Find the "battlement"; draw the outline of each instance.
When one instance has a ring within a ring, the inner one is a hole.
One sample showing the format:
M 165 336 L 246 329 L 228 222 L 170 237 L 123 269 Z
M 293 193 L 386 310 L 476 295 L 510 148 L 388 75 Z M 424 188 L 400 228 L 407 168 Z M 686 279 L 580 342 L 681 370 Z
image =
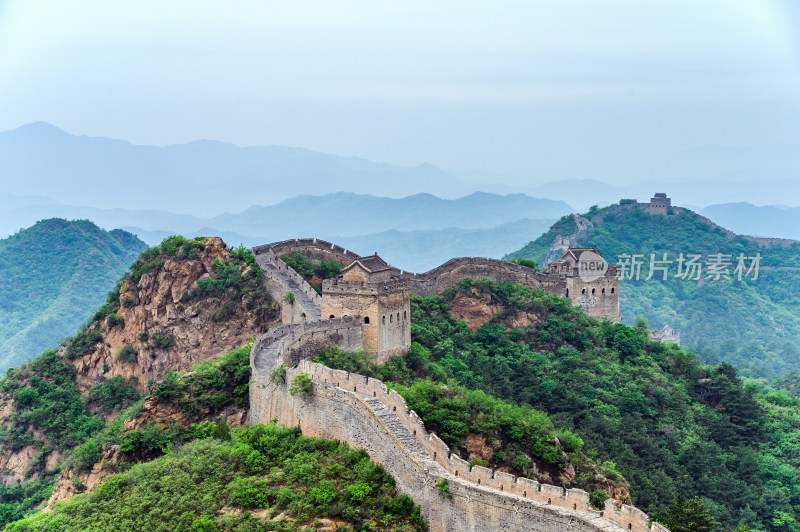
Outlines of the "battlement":
M 339 292 L 355 291 L 377 295 L 384 292 L 388 292 L 409 290 L 410 284 L 405 280 L 392 279 L 388 281 L 369 282 L 365 281 L 355 281 L 335 278 L 323 280 L 323 294 Z
M 627 530 L 668 532 L 662 526 L 651 523 L 647 515 L 635 508 L 608 500 L 603 511 L 593 510 L 588 492 L 577 489 L 566 489 L 478 466 L 470 468 L 468 463 L 454 454 L 436 434 L 427 431 L 423 422 L 399 394 L 379 380 L 302 360 L 295 367 L 287 369 L 284 386 L 278 386 L 265 380 L 265 372 L 258 372 L 251 388 L 251 423 L 274 418 L 289 426 L 300 425 L 305 434 L 338 438 L 357 448 L 364 448 L 396 478 L 400 490 L 411 495 L 420 506 L 433 531 L 470 530 L 485 532 L 497 530 L 532 530 L 556 531 L 568 526 L 576 530 L 604 532 Z M 312 381 L 312 398 L 304 400 L 288 395 L 288 384 L 300 373 L 306 373 Z M 435 485 L 441 478 L 447 478 L 452 499 L 446 500 L 438 495 Z M 286 334 L 276 329 L 271 336 L 283 338 Z M 258 342 L 252 349 L 264 349 Z M 326 320 L 333 327 L 334 320 Z
M 312 381 L 331 385 L 349 392 L 377 400 L 402 423 L 425 450 L 429 458 L 441 467 L 456 480 L 548 505 L 607 518 L 627 530 L 646 532 L 653 530 L 668 532 L 663 526 L 651 522 L 647 514 L 636 508 L 611 499 L 606 500 L 604 511 L 597 511 L 592 507 L 589 494 L 583 490 L 566 488 L 540 483 L 536 481 L 479 466 L 470 467 L 468 462 L 455 455 L 445 443 L 434 433 L 428 433 L 423 422 L 415 412 L 409 409 L 403 397 L 379 380 L 348 372 L 330 368 L 304 359 L 293 373 L 307 373 Z
M 296 301 L 281 304 L 282 321 L 290 322 L 358 314 L 363 316 L 370 327 L 367 333 L 366 348 L 385 356 L 401 352 L 410 345 L 410 332 L 392 326 L 396 319 L 405 325 L 410 311 L 405 303 L 389 296 L 411 292 L 423 297 L 437 295 L 465 278 L 493 280 L 497 282 L 514 282 L 561 296 L 584 308 L 589 316 L 620 322 L 618 267 L 605 265 L 607 269 L 599 279 L 586 281 L 576 265 L 563 261 L 571 249 L 543 273 L 518 264 L 484 257 L 464 257 L 454 258 L 424 273 L 409 272 L 392 267 L 376 255 L 363 257 L 323 240 L 307 238 L 287 240 L 253 248 L 256 259 L 275 286 L 270 294 L 281 302 L 286 291 L 294 293 Z M 323 281 L 322 297 L 299 275 L 281 260 L 279 256 L 300 253 L 314 260 L 336 260 L 343 266 L 341 278 Z M 592 222 L 576 216 L 576 224 L 587 228 Z M 382 301 L 368 301 L 369 297 Z

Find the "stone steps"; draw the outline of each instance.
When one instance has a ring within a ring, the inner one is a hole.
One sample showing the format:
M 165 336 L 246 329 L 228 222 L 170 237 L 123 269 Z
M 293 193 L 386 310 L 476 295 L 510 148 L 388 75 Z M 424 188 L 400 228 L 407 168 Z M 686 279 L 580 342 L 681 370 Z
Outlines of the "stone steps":
M 390 431 L 415 458 L 422 459 L 431 459 L 427 452 L 415 437 L 401 421 L 398 416 L 383 405 L 378 399 L 361 395 L 363 399 L 373 410 L 376 416 L 380 418 Z
M 265 260 L 258 263 L 263 270 L 268 270 L 278 278 L 294 296 L 296 302 L 300 305 L 309 321 L 317 321 L 321 319 L 321 306 L 309 297 L 294 278 L 289 275 L 281 268 L 272 263 L 272 261 Z

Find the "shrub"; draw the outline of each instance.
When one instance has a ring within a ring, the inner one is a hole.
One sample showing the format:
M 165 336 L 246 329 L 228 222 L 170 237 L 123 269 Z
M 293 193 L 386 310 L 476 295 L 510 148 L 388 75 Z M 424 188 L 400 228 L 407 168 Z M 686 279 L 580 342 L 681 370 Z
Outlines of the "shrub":
M 167 349 L 175 345 L 176 343 L 174 336 L 170 333 L 166 333 L 157 331 L 150 334 L 150 340 L 154 347 L 162 349 Z
M 126 362 L 136 362 L 138 358 L 138 352 L 131 344 L 126 344 L 124 347 L 120 348 L 117 354 L 118 358 Z
M 137 381 L 136 377 L 131 376 L 127 381 L 121 376 L 116 376 L 92 388 L 89 394 L 88 399 L 89 404 L 99 406 L 103 412 L 110 412 L 118 408 L 128 406 L 140 399 L 141 395 L 136 388 Z
M 603 490 L 597 489 L 591 492 L 590 497 L 590 501 L 593 507 L 600 510 L 604 509 L 605 504 L 605 500 L 609 498 L 607 492 Z
M 528 468 L 530 467 L 532 463 L 530 459 L 526 455 L 522 453 L 518 453 L 512 460 L 511 464 L 514 469 L 520 472 L 524 472 Z
M 540 269 L 539 265 L 534 260 L 521 258 L 517 258 L 510 261 L 510 262 L 529 268 L 534 271 L 538 272 Z
M 312 390 L 312 382 L 307 373 L 300 373 L 294 377 L 294 378 L 289 389 L 291 395 L 300 394 L 303 398 L 308 399 L 313 395 Z
M 68 359 L 72 360 L 88 353 L 92 350 L 94 346 L 102 340 L 102 336 L 100 332 L 95 330 L 84 330 L 70 340 L 67 345 L 65 354 Z
M 568 430 L 562 430 L 557 432 L 557 436 L 562 446 L 566 452 L 578 452 L 582 450 L 584 443 L 582 439 L 577 435 Z
M 272 370 L 270 374 L 270 382 L 277 385 L 281 385 L 285 384 L 286 380 L 286 364 L 282 364 Z
M 91 439 L 73 451 L 73 464 L 77 472 L 89 471 L 102 457 L 102 452 L 99 446 L 94 440 Z
M 449 490 L 449 484 L 447 479 L 443 477 L 434 485 L 438 490 L 438 494 L 443 498 L 448 499 L 452 499 L 452 495 Z
M 112 328 L 116 326 L 124 326 L 125 321 L 122 315 L 116 314 L 110 314 L 106 317 L 108 328 Z

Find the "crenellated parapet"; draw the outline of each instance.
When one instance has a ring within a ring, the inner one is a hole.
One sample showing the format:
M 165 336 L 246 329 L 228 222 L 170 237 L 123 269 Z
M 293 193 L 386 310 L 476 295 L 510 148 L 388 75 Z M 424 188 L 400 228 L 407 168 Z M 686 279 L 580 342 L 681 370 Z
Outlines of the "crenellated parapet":
M 390 266 L 372 277 L 376 280 L 392 282 L 398 280 L 406 281 L 411 292 L 424 297 L 438 295 L 464 278 L 481 279 L 490 279 L 497 282 L 513 282 L 567 298 L 574 304 L 584 307 L 588 315 L 601 319 L 606 318 L 616 322 L 621 320 L 619 309 L 619 281 L 614 266 L 601 278 L 588 282 L 574 271 L 557 271 L 537 272 L 527 267 L 502 260 L 479 257 L 461 257 L 452 259 L 424 273 L 407 272 Z M 364 257 L 324 240 L 307 238 L 287 240 L 253 248 L 257 261 L 273 264 L 278 257 L 298 253 L 315 260 L 335 260 L 345 268 L 357 262 L 373 260 L 377 257 Z M 582 217 L 576 216 L 576 224 L 585 231 L 592 223 Z M 284 312 L 284 321 L 303 321 L 304 316 L 288 315 Z M 313 288 L 309 286 L 300 290 L 312 299 Z M 338 292 L 344 291 L 346 284 L 335 288 Z M 323 283 L 323 293 L 330 285 Z M 307 283 L 294 280 L 301 286 Z M 329 315 L 323 312 L 320 316 Z
M 306 373 L 314 383 L 332 386 L 338 389 L 379 403 L 392 419 L 399 422 L 425 453 L 421 458 L 432 461 L 445 473 L 437 478 L 447 478 L 450 485 L 462 483 L 471 489 L 490 490 L 494 497 L 506 497 L 511 505 L 518 497 L 542 505 L 587 514 L 592 519 L 602 517 L 626 530 L 645 532 L 653 531 L 668 532 L 666 528 L 650 520 L 647 514 L 632 506 L 622 505 L 612 499 L 607 500 L 603 511 L 597 511 L 591 506 L 589 493 L 579 489 L 566 489 L 479 466 L 470 467 L 468 462 L 455 455 L 445 443 L 434 433 L 429 433 L 421 419 L 414 411 L 409 409 L 403 397 L 379 380 L 344 371 L 334 369 L 304 360 L 287 374 L 287 380 L 300 373 Z M 406 450 L 413 454 L 406 444 Z M 418 452 L 415 459 L 421 459 Z M 598 530 L 611 530 L 606 527 Z
M 345 316 L 338 318 L 308 322 L 300 322 L 282 325 L 258 338 L 251 349 L 250 360 L 253 375 L 266 378 L 271 370 L 282 364 L 293 365 L 318 353 L 328 346 L 337 345 L 346 350 L 353 351 L 363 349 L 364 339 L 363 323 L 360 316 Z
M 635 508 L 610 501 L 601 513 L 590 506 L 589 494 L 579 489 L 566 489 L 478 466 L 470 468 L 468 463 L 454 454 L 436 434 L 429 433 L 421 419 L 397 392 L 390 389 L 380 380 L 323 366 L 306 360 L 325 345 L 361 342 L 362 321 L 360 316 L 349 316 L 309 323 L 286 324 L 263 335 L 255 342 L 251 351 L 253 378 L 251 385 L 251 424 L 275 419 L 288 426 L 300 426 L 304 434 L 340 439 L 357 448 L 364 448 L 396 478 L 400 491 L 411 495 L 420 506 L 433 531 L 463 530 L 481 532 L 500 530 L 537 530 L 549 532 L 558 530 L 605 531 L 633 530 L 640 532 L 665 529 L 656 524 L 651 528 L 648 516 Z M 290 383 L 300 373 L 306 373 L 312 381 L 312 398 L 292 397 L 288 390 Z M 270 372 L 283 363 L 287 366 L 282 384 L 271 381 Z M 436 484 L 443 478 L 447 479 L 451 498 L 440 497 Z

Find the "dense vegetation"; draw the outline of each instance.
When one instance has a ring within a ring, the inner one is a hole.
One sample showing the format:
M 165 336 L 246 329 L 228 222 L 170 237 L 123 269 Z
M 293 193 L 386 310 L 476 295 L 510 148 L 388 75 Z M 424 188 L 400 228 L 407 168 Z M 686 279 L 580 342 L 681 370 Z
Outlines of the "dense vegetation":
M 0 524 L 20 518 L 51 494 L 52 483 L 59 470 L 46 471 L 43 466 L 52 451 L 64 453 L 78 470 L 89 469 L 100 458 L 102 450 L 119 444 L 124 454 L 122 465 L 160 456 L 172 445 L 197 437 L 199 428 L 174 425 L 167 428 L 151 424 L 126 432 L 122 432 L 122 422 L 138 413 L 140 408 L 135 406 L 141 397 L 131 385 L 118 376 L 93 387 L 88 394 L 82 395 L 75 381 L 75 370 L 53 351 L 47 351 L 28 365 L 10 371 L 0 384 L 0 390 L 13 396 L 16 409 L 10 419 L 10 428 L 0 426 L 0 443 L 9 450 L 17 451 L 28 444 L 40 449 L 38 458 L 28 474 L 41 477 L 0 492 Z M 200 363 L 184 374 L 170 373 L 160 382 L 152 385 L 152 393 L 164 404 L 173 404 L 195 421 L 212 417 L 229 407 L 247 409 L 249 405 L 248 385 L 250 376 L 249 343 L 215 359 Z M 99 414 L 108 413 L 133 406 L 107 425 Z M 31 425 L 44 434 L 47 442 L 35 438 L 30 430 Z
M 322 291 L 321 280 L 332 278 L 339 274 L 341 267 L 339 263 L 333 260 L 329 261 L 322 260 L 320 261 L 311 260 L 298 252 L 291 256 L 284 256 L 280 258 L 298 273 L 305 278 L 318 293 Z
M 800 423 L 797 409 L 787 410 L 797 400 L 775 390 L 764 396 L 755 384 L 744 386 L 732 366 L 703 367 L 693 355 L 673 346 L 649 341 L 646 323 L 633 327 L 594 320 L 564 299 L 518 285 L 466 280 L 440 297 L 412 298 L 412 339 L 425 349 L 421 362 L 391 360 L 386 366 L 373 370 L 382 378 L 396 378 L 407 385 L 424 378 L 448 382 L 448 388 L 478 390 L 512 403 L 547 412 L 554 425 L 574 432 L 584 441 L 583 451 L 598 462 L 612 464 L 630 482 L 633 504 L 666 522 L 677 496 L 702 497 L 711 516 L 719 523 L 717 530 L 733 530 L 740 524 L 771 532 L 800 529 L 795 521 L 800 515 L 800 482 L 796 430 Z M 477 292 L 476 298 L 501 305 L 504 310 L 474 332 L 450 314 L 449 305 L 458 291 Z M 508 324 L 520 311 L 534 317 L 531 327 L 513 329 Z M 425 412 L 424 400 L 411 399 Z M 411 384 L 425 390 L 429 385 Z
M 494 468 L 508 468 L 517 475 L 562 485 L 568 488 L 578 487 L 592 494 L 592 501 L 600 507 L 608 495 L 597 487 L 603 484 L 616 487 L 622 480 L 609 461 L 600 468 L 582 453 L 584 443 L 580 437 L 568 430 L 557 430 L 546 414 L 528 407 L 516 406 L 491 396 L 480 390 L 472 390 L 455 384 L 452 380 L 446 385 L 447 373 L 438 363 L 430 361 L 431 351 L 415 342 L 405 357 L 394 357 L 383 365 L 373 365 L 369 353 L 348 353 L 330 347 L 312 359 L 327 366 L 381 379 L 403 396 L 409 407 L 421 417 L 427 428 L 435 433 L 465 460 L 471 458 L 466 439 L 468 435 L 477 436 L 485 449 L 491 449 L 484 458 L 472 457 L 471 464 Z M 560 474 L 567 468 L 572 468 L 574 476 L 561 478 Z M 600 481 L 595 477 L 602 474 Z
M 800 302 L 800 294 L 795 288 L 800 282 L 800 245 L 784 248 L 763 248 L 742 237 L 732 237 L 718 228 L 713 227 L 690 211 L 680 210 L 670 215 L 649 215 L 640 209 L 613 206 L 602 209 L 594 209 L 585 215 L 596 225 L 577 241 L 579 246 L 596 246 L 611 264 L 624 254 L 642 254 L 644 260 L 639 280 L 623 278 L 621 282 L 621 310 L 624 322 L 632 324 L 640 314 L 654 327 L 669 325 L 680 332 L 682 343 L 692 348 L 704 363 L 730 362 L 744 376 L 773 378 L 791 369 L 800 369 L 800 316 L 796 311 Z M 700 282 L 674 277 L 678 272 L 676 255 L 702 254 L 705 261 L 713 253 L 730 254 L 732 263 L 728 270 L 733 279 L 706 279 L 708 272 L 704 271 Z M 556 235 L 568 236 L 577 232 L 574 220 L 569 216 L 562 219 L 545 234 L 508 257 L 513 258 L 531 258 L 541 263 Z M 740 253 L 753 258 L 758 252 L 762 257 L 757 281 L 751 276 L 740 281 L 733 275 Z M 667 280 L 662 280 L 663 273 L 655 270 L 653 279 L 647 280 L 651 254 L 660 260 L 665 252 L 671 262 Z
M 260 425 L 238 432 L 207 433 L 153 461 L 136 465 L 126 472 L 113 476 L 87 494 L 79 495 L 59 504 L 49 513 L 42 513 L 7 526 L 6 531 L 103 530 L 133 531 L 298 530 L 312 526 L 323 517 L 352 525 L 355 530 L 426 530 L 425 526 L 412 500 L 395 492 L 393 478 L 371 461 L 365 451 L 353 451 L 341 442 L 303 437 L 299 430 Z
M 85 219 L 77 222 L 49 218 L 0 241 L 0 372 L 27 361 L 46 348 L 54 346 L 63 338 L 76 330 L 103 301 L 103 296 L 134 260 L 147 246 L 133 235 L 122 230 L 104 231 Z

